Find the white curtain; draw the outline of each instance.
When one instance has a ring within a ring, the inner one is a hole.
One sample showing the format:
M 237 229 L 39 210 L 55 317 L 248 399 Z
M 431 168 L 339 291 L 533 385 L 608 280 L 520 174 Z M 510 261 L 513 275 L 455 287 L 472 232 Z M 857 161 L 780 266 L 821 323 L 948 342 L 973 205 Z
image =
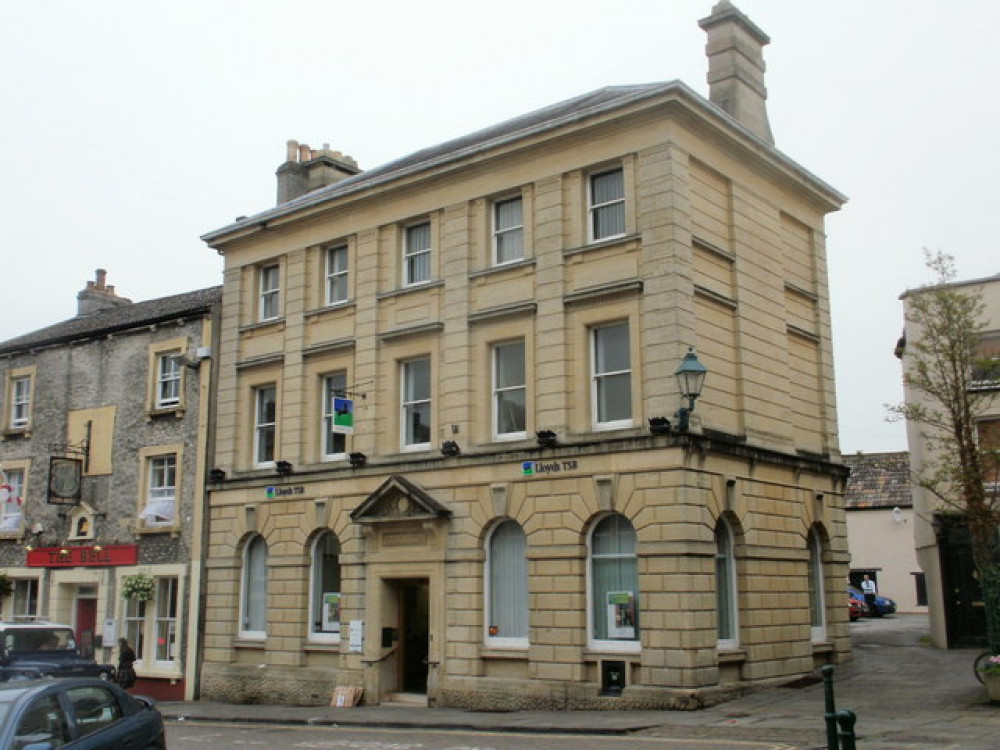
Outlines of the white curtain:
M 528 638 L 528 582 L 526 552 L 526 538 L 523 530 L 516 521 L 505 521 L 496 528 L 490 539 L 489 571 L 490 585 L 490 605 L 489 624 L 492 636 L 503 638 Z

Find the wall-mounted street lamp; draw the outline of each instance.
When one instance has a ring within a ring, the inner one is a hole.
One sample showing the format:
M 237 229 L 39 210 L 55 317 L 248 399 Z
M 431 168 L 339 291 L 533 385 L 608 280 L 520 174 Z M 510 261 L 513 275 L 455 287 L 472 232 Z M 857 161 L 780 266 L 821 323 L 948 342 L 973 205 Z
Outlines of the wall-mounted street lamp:
M 293 466 L 290 462 L 283 460 L 278 460 L 275 464 L 276 473 L 280 476 L 290 476 L 293 472 Z
M 353 452 L 349 454 L 349 461 L 353 469 L 354 468 L 359 468 L 364 466 L 367 461 L 367 455 L 361 452 Z
M 682 398 L 687 400 L 687 406 L 681 406 L 675 415 L 677 420 L 676 431 L 681 432 L 687 432 L 689 425 L 689 414 L 695 410 L 695 402 L 701 393 L 707 372 L 707 368 L 699 362 L 693 347 L 689 347 L 689 351 L 684 357 L 680 365 L 675 372 Z
M 445 457 L 454 457 L 461 454 L 460 446 L 454 441 L 449 440 L 442 443 L 440 450 Z

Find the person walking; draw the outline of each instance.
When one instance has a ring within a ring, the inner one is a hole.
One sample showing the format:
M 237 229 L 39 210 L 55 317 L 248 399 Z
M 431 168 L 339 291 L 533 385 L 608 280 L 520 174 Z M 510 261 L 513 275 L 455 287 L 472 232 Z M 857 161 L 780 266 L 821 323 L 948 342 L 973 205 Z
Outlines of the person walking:
M 117 673 L 117 681 L 122 688 L 127 689 L 133 686 L 136 681 L 136 675 L 133 665 L 136 660 L 136 655 L 133 649 L 130 647 L 126 638 L 119 638 L 119 655 Z
M 874 581 L 870 579 L 866 573 L 861 583 L 861 589 L 868 607 L 870 616 L 879 616 L 880 614 L 876 602 L 877 589 Z

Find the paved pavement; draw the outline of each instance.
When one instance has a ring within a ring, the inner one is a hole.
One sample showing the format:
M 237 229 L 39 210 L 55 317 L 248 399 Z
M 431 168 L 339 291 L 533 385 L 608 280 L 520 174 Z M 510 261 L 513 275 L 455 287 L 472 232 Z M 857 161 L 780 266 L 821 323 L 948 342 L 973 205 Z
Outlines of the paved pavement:
M 801 749 L 826 748 L 823 684 L 817 681 L 805 685 L 762 689 L 732 701 L 699 711 L 617 711 L 492 713 L 405 706 L 384 706 L 344 708 L 237 705 L 208 702 L 162 702 L 158 707 L 168 720 L 444 729 L 513 732 L 631 735 L 646 737 L 689 738 L 701 744 L 712 739 L 763 742 L 766 746 Z M 836 668 L 834 682 L 837 709 L 851 708 L 857 715 L 857 746 L 876 749 L 961 748 L 965 750 L 994 750 L 1000 746 L 1000 705 L 991 705 L 971 670 L 975 650 L 940 651 L 927 646 L 927 617 L 920 615 L 900 615 L 864 620 L 851 624 L 854 661 Z

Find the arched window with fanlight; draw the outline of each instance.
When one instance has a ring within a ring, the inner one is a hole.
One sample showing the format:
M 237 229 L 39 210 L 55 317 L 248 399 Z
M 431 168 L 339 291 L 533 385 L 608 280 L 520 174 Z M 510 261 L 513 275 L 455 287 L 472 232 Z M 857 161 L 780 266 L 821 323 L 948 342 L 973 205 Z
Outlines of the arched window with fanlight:
M 340 544 L 333 531 L 325 531 L 317 536 L 312 545 L 311 578 L 310 617 L 311 626 L 310 633 L 310 640 L 336 642 L 340 638 L 341 588 Z
M 717 612 L 718 648 L 735 648 L 739 642 L 738 609 L 738 592 L 733 533 L 730 525 L 725 518 L 719 518 L 715 530 L 716 555 L 715 559 L 716 606 Z
M 487 539 L 487 562 L 486 584 L 488 593 L 486 619 L 486 642 L 495 647 L 527 647 L 529 642 L 527 542 L 523 529 L 516 521 L 507 520 L 498 524 Z
M 590 641 L 593 646 L 616 651 L 638 651 L 640 635 L 640 599 L 637 557 L 637 537 L 631 522 L 619 513 L 602 518 L 593 528 L 589 537 L 588 616 Z
M 268 578 L 267 571 L 268 548 L 265 540 L 259 536 L 255 536 L 249 541 L 244 549 L 240 609 L 241 616 L 239 629 L 241 638 L 262 640 L 266 637 L 267 587 Z

